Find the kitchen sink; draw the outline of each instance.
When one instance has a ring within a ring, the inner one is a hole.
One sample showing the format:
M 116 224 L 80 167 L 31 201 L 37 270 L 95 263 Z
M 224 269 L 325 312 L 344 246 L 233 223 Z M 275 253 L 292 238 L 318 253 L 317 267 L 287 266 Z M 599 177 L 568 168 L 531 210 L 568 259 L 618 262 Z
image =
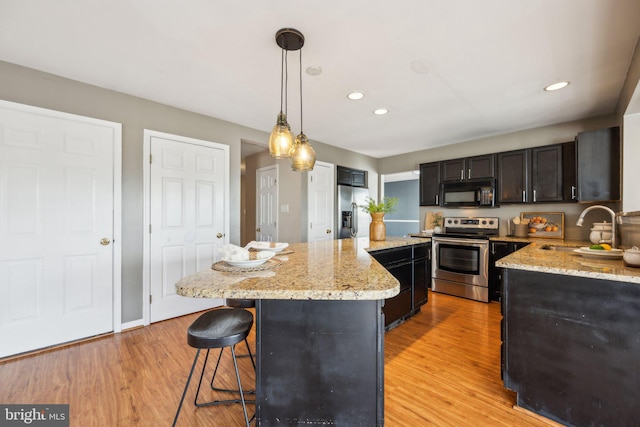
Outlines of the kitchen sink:
M 579 249 L 579 246 L 569 246 L 549 245 L 545 245 L 541 246 L 541 249 L 546 250 L 559 251 L 568 252 L 572 252 L 576 249 Z

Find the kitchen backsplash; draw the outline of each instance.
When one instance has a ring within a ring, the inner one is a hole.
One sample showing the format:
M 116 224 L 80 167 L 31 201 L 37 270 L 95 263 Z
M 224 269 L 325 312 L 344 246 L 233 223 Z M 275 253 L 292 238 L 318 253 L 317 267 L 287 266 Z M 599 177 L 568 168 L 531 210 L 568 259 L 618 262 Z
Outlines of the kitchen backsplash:
M 565 216 L 565 240 L 583 240 L 588 241 L 592 223 L 605 221 L 611 222 L 610 216 L 603 210 L 595 210 L 587 214 L 585 218 L 584 224 L 581 228 L 575 224 L 583 210 L 593 204 L 571 203 L 560 203 L 558 204 L 531 204 L 505 205 L 498 208 L 491 208 L 447 209 L 440 207 L 431 208 L 421 207 L 420 212 L 421 224 L 424 225 L 424 220 L 428 212 L 429 213 L 441 212 L 445 217 L 453 217 L 451 216 L 463 217 L 467 216 L 472 217 L 485 216 L 498 217 L 500 220 L 500 235 L 506 236 L 508 233 L 508 221 L 513 218 L 520 215 L 521 212 L 564 212 Z M 618 212 L 621 208 L 619 203 L 602 203 L 616 212 Z

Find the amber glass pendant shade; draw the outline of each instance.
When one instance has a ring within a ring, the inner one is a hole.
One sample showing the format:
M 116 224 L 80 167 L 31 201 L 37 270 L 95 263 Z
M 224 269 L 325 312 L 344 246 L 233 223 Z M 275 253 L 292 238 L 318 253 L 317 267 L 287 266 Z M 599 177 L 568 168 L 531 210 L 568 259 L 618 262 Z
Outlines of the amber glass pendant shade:
M 302 172 L 313 170 L 316 159 L 315 151 L 308 142 L 308 139 L 304 133 L 300 133 L 296 138 L 296 140 L 289 154 L 290 163 L 293 171 Z
M 281 159 L 289 157 L 289 153 L 293 145 L 293 136 L 290 130 L 290 128 L 286 120 L 286 117 L 281 111 L 278 116 L 277 122 L 272 131 L 269 138 L 269 152 L 271 156 L 277 159 Z

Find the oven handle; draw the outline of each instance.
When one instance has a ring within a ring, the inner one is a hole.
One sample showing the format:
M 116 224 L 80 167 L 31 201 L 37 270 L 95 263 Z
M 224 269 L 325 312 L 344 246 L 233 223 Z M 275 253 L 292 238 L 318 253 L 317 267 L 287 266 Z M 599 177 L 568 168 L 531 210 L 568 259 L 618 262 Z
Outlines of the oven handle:
M 484 245 L 488 245 L 489 241 L 487 240 L 470 239 L 464 238 L 447 238 L 437 237 L 432 239 L 434 243 L 440 243 L 463 244 Z

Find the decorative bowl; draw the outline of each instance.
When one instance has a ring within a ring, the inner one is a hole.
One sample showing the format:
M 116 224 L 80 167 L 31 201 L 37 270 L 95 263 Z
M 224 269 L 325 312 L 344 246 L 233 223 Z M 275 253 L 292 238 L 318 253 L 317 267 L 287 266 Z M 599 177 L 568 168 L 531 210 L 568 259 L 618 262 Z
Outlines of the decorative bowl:
M 630 249 L 625 250 L 623 255 L 623 259 L 626 265 L 633 267 L 640 267 L 640 249 L 635 246 Z

